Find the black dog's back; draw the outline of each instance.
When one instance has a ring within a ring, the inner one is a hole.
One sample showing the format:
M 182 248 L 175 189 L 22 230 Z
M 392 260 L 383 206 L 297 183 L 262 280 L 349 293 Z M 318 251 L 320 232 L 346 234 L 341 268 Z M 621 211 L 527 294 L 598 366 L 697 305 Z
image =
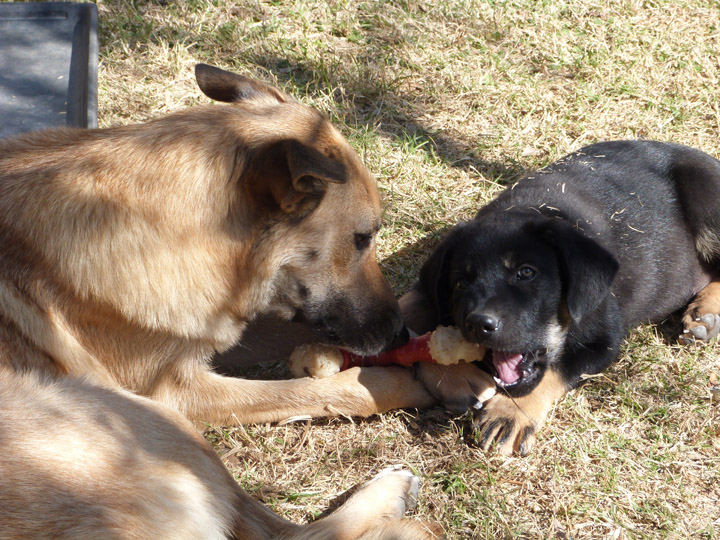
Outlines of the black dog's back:
M 564 219 L 613 254 L 621 264 L 611 289 L 620 302 L 624 324 L 629 327 L 645 321 L 656 321 L 683 307 L 695 293 L 707 283 L 720 249 L 720 239 L 713 231 L 720 231 L 720 162 L 703 152 L 681 145 L 651 141 L 612 141 L 588 146 L 526 177 L 478 212 L 477 219 L 499 210 L 514 209 L 532 209 L 543 215 Z M 695 248 L 699 243 L 703 253 Z

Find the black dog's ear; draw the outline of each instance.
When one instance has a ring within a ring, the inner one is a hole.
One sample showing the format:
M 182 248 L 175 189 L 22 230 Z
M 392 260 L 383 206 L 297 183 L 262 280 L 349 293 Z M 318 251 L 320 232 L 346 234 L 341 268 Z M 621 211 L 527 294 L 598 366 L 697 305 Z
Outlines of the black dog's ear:
M 262 82 L 215 67 L 203 63 L 195 65 L 195 74 L 198 85 L 204 94 L 214 100 L 229 103 L 233 103 L 245 100 L 261 98 L 269 98 L 278 102 L 283 103 L 294 101 L 291 97 L 272 86 Z
M 595 310 L 608 295 L 619 265 L 614 256 L 598 243 L 564 221 L 557 219 L 553 219 L 539 226 L 540 237 L 558 251 L 562 271 L 566 280 L 567 309 L 572 320 L 577 323 L 589 313 Z
M 461 225 L 453 229 L 442 241 L 432 253 L 420 269 L 418 289 L 430 302 L 435 312 L 438 324 L 450 315 L 450 305 L 452 290 L 450 279 L 450 269 L 449 265 L 451 257 L 459 241 Z

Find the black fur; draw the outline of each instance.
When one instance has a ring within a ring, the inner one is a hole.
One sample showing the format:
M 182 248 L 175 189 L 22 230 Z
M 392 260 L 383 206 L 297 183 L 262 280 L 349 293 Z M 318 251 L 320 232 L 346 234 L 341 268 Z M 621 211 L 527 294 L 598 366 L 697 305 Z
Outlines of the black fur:
M 675 144 L 645 141 L 616 141 L 591 145 L 519 181 L 478 212 L 474 219 L 453 229 L 422 268 L 418 289 L 432 304 L 437 324 L 451 324 L 461 328 L 466 338 L 496 350 L 524 354 L 519 379 L 506 385 L 505 392 L 515 397 L 531 394 L 549 368 L 556 370 L 569 388 L 576 386 L 584 375 L 601 372 L 615 359 L 626 330 L 643 322 L 661 320 L 689 303 L 690 299 L 716 275 L 720 244 L 720 162 L 703 152 Z

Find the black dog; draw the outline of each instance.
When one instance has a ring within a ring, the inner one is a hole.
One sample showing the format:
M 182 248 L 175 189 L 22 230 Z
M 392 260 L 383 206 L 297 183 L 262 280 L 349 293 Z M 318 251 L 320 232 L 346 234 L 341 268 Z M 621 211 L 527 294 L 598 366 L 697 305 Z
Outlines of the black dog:
M 417 290 L 431 307 L 435 323 L 459 326 L 466 338 L 489 348 L 488 363 L 495 375 L 500 391 L 476 414 L 482 445 L 497 444 L 502 452 L 529 452 L 534 436 L 555 400 L 580 383 L 584 375 L 602 372 L 616 357 L 626 330 L 645 321 L 658 321 L 695 300 L 685 313 L 685 338 L 710 339 L 720 330 L 720 286 L 715 281 L 720 261 L 720 161 L 692 148 L 660 142 L 620 141 L 591 145 L 521 180 L 479 211 L 473 221 L 455 227 L 422 268 Z

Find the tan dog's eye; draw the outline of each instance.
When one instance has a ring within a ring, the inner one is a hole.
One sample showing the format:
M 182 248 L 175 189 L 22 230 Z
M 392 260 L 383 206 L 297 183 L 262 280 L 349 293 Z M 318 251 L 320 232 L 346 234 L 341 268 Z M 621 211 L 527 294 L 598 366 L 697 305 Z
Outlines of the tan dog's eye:
M 354 236 L 354 240 L 357 251 L 363 251 L 369 247 L 372 241 L 373 235 L 369 234 L 356 233 Z

